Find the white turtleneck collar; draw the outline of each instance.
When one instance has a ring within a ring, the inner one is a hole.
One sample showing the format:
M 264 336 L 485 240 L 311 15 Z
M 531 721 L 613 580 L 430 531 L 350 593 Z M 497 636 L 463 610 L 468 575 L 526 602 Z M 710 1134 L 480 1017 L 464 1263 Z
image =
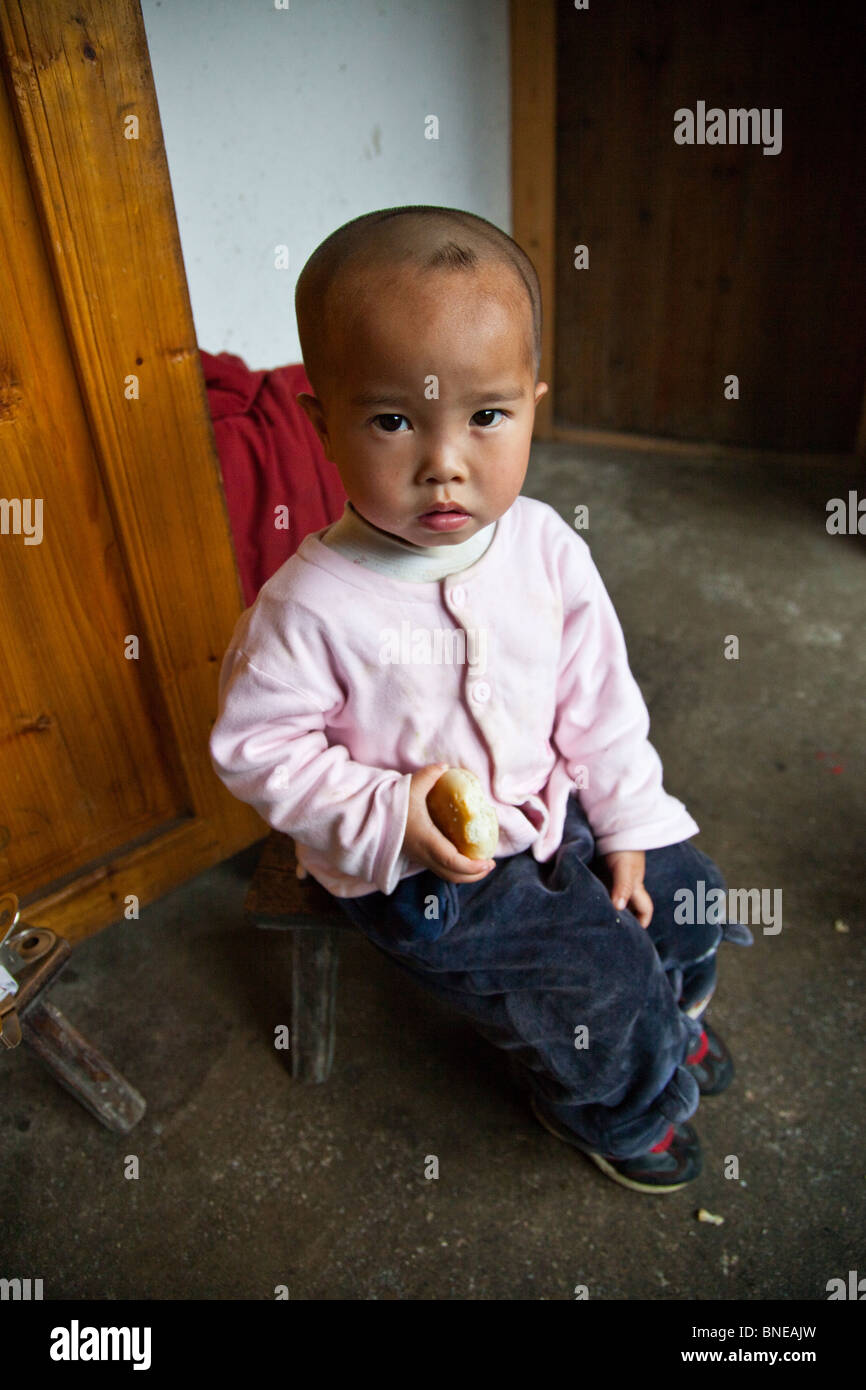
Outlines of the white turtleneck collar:
M 493 539 L 497 523 L 493 522 L 465 541 L 456 545 L 424 546 L 408 542 L 381 530 L 370 523 L 347 501 L 341 518 L 319 537 L 321 542 L 354 562 L 397 579 L 421 583 L 433 582 L 467 568 L 475 563 L 488 548 Z

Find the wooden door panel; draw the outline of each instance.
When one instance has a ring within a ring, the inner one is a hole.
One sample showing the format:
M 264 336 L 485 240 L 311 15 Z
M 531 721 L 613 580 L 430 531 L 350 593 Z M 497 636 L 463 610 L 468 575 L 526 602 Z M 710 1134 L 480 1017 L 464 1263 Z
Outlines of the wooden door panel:
M 136 0 L 85 0 L 71 7 L 54 0 L 0 0 L 2 87 L 0 94 L 0 239 L 13 250 L 0 273 L 0 498 L 42 500 L 42 543 L 25 546 L 22 533 L 0 534 L 0 889 L 18 894 L 24 919 L 78 939 L 120 918 L 130 897 L 143 904 L 268 832 L 261 819 L 227 793 L 210 766 L 207 742 L 215 714 L 220 659 L 243 605 L 184 273 L 143 24 Z M 139 637 L 139 660 L 125 658 L 128 635 Z
M 158 687 L 147 689 L 149 663 L 125 659 L 126 635 L 141 634 L 81 399 L 5 89 L 0 86 L 0 145 L 5 151 L 0 198 L 0 243 L 17 248 L 14 262 L 0 258 L 0 360 L 6 409 L 0 415 L 2 482 L 0 553 L 0 621 L 4 658 L 0 666 L 0 786 L 2 790 L 0 881 L 14 880 L 20 895 L 177 817 L 190 807 L 153 714 L 161 705 Z
M 858 292 L 866 250 L 866 203 L 861 192 L 866 148 L 862 76 L 865 28 L 863 11 L 780 0 L 733 0 L 724 6 L 610 2 L 583 12 L 558 5 L 556 288 L 556 421 L 561 425 L 781 449 L 845 452 L 854 448 L 863 393 L 866 352 L 866 298 Z M 674 142 L 674 112 L 702 101 L 709 107 L 782 109 L 782 151 L 767 155 L 755 144 L 679 145 Z M 581 242 L 590 247 L 590 270 L 574 269 L 570 249 Z M 725 400 L 724 378 L 738 375 L 740 400 Z

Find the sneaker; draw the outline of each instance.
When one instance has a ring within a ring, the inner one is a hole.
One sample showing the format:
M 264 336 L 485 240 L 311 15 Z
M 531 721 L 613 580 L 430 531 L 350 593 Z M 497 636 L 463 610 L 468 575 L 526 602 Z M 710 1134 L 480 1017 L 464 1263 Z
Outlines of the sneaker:
M 700 1041 L 694 1052 L 685 1058 L 685 1062 L 695 1077 L 702 1096 L 719 1094 L 730 1085 L 734 1074 L 734 1064 L 726 1045 L 704 1020 Z
M 533 1112 L 541 1124 L 556 1137 L 581 1151 L 595 1163 L 605 1175 L 624 1187 L 647 1193 L 664 1193 L 678 1190 L 696 1178 L 702 1170 L 702 1158 L 699 1138 L 689 1123 L 671 1124 L 664 1138 L 646 1153 L 628 1159 L 605 1156 L 592 1150 L 567 1129 L 541 1111 L 533 1093 L 530 1099 Z
M 704 996 L 683 1011 L 690 1018 L 697 1020 L 707 1007 L 711 1000 L 715 991 L 715 986 Z

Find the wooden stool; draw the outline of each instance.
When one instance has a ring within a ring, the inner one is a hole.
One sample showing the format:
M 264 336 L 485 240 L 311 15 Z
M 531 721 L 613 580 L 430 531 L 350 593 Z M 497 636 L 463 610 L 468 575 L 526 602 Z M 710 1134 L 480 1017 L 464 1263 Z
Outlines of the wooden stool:
M 293 931 L 292 1019 L 290 1041 L 293 1078 L 307 1084 L 327 1081 L 332 1066 L 335 1038 L 338 931 L 354 927 L 335 899 L 311 877 L 298 878 L 294 840 L 284 833 L 273 831 L 266 840 L 244 903 L 245 920 L 261 928 Z
M 13 893 L 0 897 L 0 946 L 3 964 L 18 986 L 17 992 L 0 994 L 0 1041 L 7 1048 L 16 1048 L 21 1042 L 38 1057 L 63 1087 L 106 1127 L 117 1133 L 128 1133 L 145 1113 L 146 1100 L 93 1045 L 84 1038 L 43 994 L 69 961 L 72 949 L 67 941 L 49 929 L 18 924 L 18 899 Z

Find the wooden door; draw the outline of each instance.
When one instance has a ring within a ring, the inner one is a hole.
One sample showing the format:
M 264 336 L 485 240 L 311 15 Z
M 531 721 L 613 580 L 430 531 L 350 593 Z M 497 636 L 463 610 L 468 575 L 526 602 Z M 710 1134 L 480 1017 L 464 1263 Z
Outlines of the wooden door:
M 20 896 L 23 919 L 80 940 L 266 833 L 264 822 L 226 792 L 211 768 L 206 744 L 215 715 L 219 662 L 243 606 L 189 302 L 143 25 L 137 0 L 0 0 L 3 81 L 0 85 L 0 245 L 0 415 L 0 889 Z
M 845 452 L 854 450 L 866 376 L 866 297 L 862 292 L 866 242 L 866 128 L 863 89 L 866 11 L 794 0 L 732 0 L 722 5 L 607 0 L 582 11 L 564 2 L 557 5 L 556 252 L 555 421 L 560 425 L 786 450 Z M 675 111 L 705 108 L 781 110 L 781 150 L 765 155 L 763 143 L 676 144 Z M 574 268 L 573 247 L 587 245 L 590 269 Z M 737 376 L 739 397 L 726 397 L 726 377 Z

